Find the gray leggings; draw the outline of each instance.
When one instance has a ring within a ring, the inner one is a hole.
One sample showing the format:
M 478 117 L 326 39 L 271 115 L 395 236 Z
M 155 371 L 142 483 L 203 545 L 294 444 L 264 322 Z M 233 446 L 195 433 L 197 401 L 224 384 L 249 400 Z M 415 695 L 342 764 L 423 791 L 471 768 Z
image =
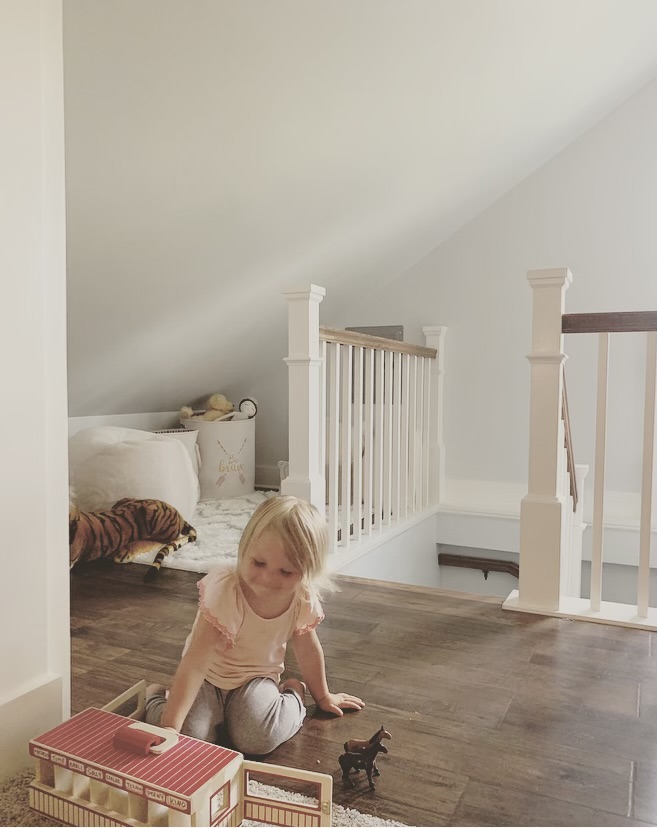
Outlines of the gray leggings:
M 223 727 L 233 748 L 241 753 L 261 755 L 268 753 L 293 736 L 301 727 L 307 711 L 295 692 L 280 693 L 276 682 L 269 678 L 255 678 L 239 687 L 228 691 L 217 688 L 205 680 L 181 728 L 181 733 L 202 740 L 215 743 L 223 742 L 221 731 Z M 148 723 L 158 725 L 166 702 L 164 695 L 154 695 L 147 700 L 145 718 Z

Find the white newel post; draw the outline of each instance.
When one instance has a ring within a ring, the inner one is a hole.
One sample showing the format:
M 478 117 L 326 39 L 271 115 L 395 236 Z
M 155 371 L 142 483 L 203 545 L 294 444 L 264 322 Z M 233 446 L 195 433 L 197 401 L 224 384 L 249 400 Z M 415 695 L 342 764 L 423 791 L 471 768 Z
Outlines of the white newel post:
M 529 459 L 528 493 L 521 503 L 520 518 L 520 542 L 518 606 L 536 610 L 554 611 L 559 609 L 565 511 L 568 507 L 563 489 L 563 477 L 560 473 L 563 451 L 563 425 L 561 416 L 562 394 L 562 370 L 566 356 L 563 351 L 562 318 L 565 307 L 565 292 L 572 281 L 572 275 L 567 268 L 530 271 L 527 276 L 533 291 L 532 352 L 528 357 L 531 367 L 530 388 Z
M 281 484 L 281 493 L 295 495 L 309 501 L 323 513 L 325 506 L 325 483 L 324 470 L 321 466 L 320 442 L 321 436 L 321 376 L 322 364 L 319 335 L 319 305 L 327 293 L 323 287 L 312 285 L 304 288 L 291 289 L 284 292 L 288 305 L 288 356 L 284 361 L 288 364 L 289 400 L 288 422 L 289 436 L 289 475 Z
M 429 503 L 434 504 L 438 503 L 444 492 L 445 453 L 443 439 L 443 412 L 444 356 L 447 327 L 443 326 L 426 326 L 422 328 L 426 347 L 435 349 L 437 353 L 436 359 L 432 360 L 430 388 L 431 399 L 430 408 L 429 441 Z

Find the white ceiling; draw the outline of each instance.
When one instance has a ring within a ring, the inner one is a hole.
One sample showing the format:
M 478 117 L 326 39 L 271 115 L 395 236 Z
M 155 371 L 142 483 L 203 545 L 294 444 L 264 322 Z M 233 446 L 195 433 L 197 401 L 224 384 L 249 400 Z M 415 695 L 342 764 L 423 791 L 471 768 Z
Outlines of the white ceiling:
M 284 286 L 312 282 L 327 286 L 326 314 L 359 293 L 398 277 L 455 231 L 647 83 L 657 72 L 657 2 L 651 0 L 138 0 L 65 0 L 65 60 L 69 289 L 69 373 L 71 414 L 165 410 L 269 370 L 261 339 L 270 336 L 272 357 L 279 364 L 285 308 L 279 293 Z M 228 356 L 217 370 L 216 354 Z

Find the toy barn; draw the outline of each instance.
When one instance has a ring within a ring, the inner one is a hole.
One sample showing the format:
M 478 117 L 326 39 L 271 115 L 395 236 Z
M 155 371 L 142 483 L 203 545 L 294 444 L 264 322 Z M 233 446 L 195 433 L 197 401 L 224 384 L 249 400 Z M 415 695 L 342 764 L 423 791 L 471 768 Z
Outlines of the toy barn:
M 332 776 L 245 760 L 241 753 L 148 725 L 110 710 L 90 708 L 30 742 L 29 750 L 36 763 L 36 776 L 30 787 L 30 806 L 39 813 L 63 824 L 82 826 L 240 826 L 244 819 L 285 826 L 329 826 L 331 822 Z M 302 798 L 312 804 L 292 803 L 256 793 L 249 784 L 255 774 L 265 774 L 269 780 L 274 776 L 281 785 L 290 780 L 313 788 L 313 796 Z M 107 707 L 125 699 L 126 694 Z M 142 683 L 135 687 L 143 693 Z

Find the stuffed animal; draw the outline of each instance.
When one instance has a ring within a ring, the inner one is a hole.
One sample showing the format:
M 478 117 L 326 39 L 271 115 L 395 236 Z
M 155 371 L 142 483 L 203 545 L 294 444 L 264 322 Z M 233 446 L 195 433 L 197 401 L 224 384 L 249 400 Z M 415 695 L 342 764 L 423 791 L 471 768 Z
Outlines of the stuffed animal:
M 203 419 L 213 421 L 224 417 L 234 411 L 234 404 L 226 398 L 223 394 L 215 393 L 208 398 L 206 409 Z
M 226 398 L 223 394 L 215 393 L 209 397 L 205 410 L 195 411 L 190 406 L 183 406 L 180 411 L 180 419 L 195 419 L 207 421 L 216 421 L 222 419 L 230 419 L 230 416 L 234 410 L 234 404 Z
M 250 419 L 256 416 L 257 412 L 257 402 L 252 398 L 244 398 L 239 404 L 238 411 L 234 413 L 230 419 L 235 420 L 243 420 Z
M 125 498 L 116 502 L 109 511 L 83 512 L 73 503 L 69 501 L 69 536 L 71 569 L 76 563 L 108 557 L 119 563 L 129 562 L 135 555 L 153 548 L 159 550 L 153 562 L 147 571 L 144 580 L 149 580 L 158 572 L 164 557 L 186 543 L 195 541 L 197 536 L 195 529 L 187 523 L 183 517 L 174 507 L 163 501 L 152 499 L 139 499 Z

